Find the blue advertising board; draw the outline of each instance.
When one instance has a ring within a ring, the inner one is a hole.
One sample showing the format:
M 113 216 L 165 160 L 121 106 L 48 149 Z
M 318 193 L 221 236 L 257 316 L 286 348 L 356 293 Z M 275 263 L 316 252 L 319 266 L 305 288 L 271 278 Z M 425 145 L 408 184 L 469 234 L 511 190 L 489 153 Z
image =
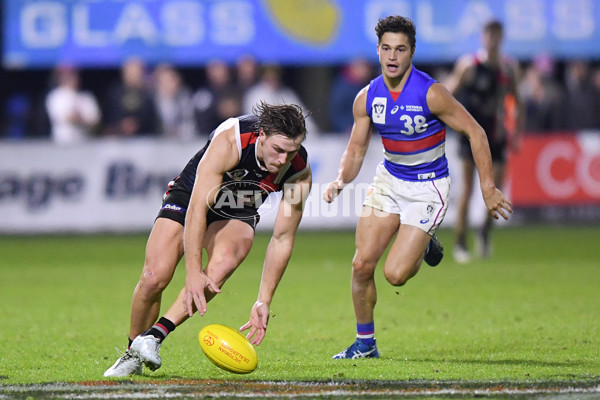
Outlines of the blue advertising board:
M 3 65 L 10 68 L 27 67 L 48 67 L 62 62 L 82 66 L 116 66 L 130 56 L 137 56 L 151 63 L 168 62 L 181 66 L 202 65 L 214 58 L 230 62 L 244 55 L 251 55 L 260 61 L 299 65 L 341 63 L 357 57 L 375 58 L 376 37 L 373 29 L 378 19 L 391 14 L 405 15 L 413 19 L 417 27 L 416 62 L 451 62 L 464 52 L 474 51 L 479 45 L 479 32 L 483 24 L 493 17 L 504 22 L 506 34 L 505 51 L 515 58 L 528 59 L 539 53 L 548 53 L 558 58 L 600 58 L 600 0 L 163 0 L 3 0 Z

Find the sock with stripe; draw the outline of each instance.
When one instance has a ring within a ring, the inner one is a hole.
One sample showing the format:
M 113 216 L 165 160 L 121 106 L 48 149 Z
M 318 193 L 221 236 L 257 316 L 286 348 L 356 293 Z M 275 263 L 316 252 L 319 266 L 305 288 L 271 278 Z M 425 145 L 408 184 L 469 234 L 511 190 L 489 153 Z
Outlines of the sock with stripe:
M 168 335 L 170 333 L 175 330 L 176 327 L 174 323 L 162 316 L 152 327 L 142 334 L 142 336 L 152 335 L 157 338 L 162 342 Z
M 375 345 L 374 322 L 372 322 L 365 324 L 361 324 L 357 323 L 357 339 L 366 344 L 371 345 Z

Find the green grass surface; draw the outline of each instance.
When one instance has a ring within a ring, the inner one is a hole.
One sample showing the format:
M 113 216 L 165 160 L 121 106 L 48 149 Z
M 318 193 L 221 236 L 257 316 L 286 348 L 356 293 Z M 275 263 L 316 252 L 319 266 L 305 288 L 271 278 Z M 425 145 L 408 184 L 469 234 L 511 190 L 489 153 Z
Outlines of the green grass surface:
M 257 349 L 260 364 L 253 374 L 240 376 L 218 370 L 202 353 L 196 337 L 201 327 L 212 322 L 238 327 L 246 322 L 258 288 L 263 256 L 269 236 L 258 234 L 251 254 L 210 305 L 206 317 L 195 316 L 180 327 L 162 344 L 163 368 L 132 379 L 139 382 L 176 379 L 311 380 L 414 380 L 480 382 L 596 382 L 600 381 L 600 228 L 579 228 L 541 227 L 497 230 L 494 239 L 494 258 L 459 266 L 451 258 L 452 231 L 441 231 L 439 237 L 446 246 L 446 258 L 436 269 L 423 265 L 419 274 L 403 287 L 394 287 L 385 282 L 381 266 L 376 272 L 379 296 L 376 311 L 376 332 L 381 358 L 377 360 L 335 361 L 330 357 L 354 341 L 355 325 L 350 292 L 350 263 L 354 249 L 354 233 L 299 233 L 294 254 L 271 308 L 271 320 L 265 341 Z M 146 236 L 0 237 L 0 385 L 64 382 L 103 381 L 103 373 L 119 356 L 114 348 L 126 346 L 131 295 L 141 270 Z M 170 305 L 185 279 L 183 264 L 163 297 L 163 312 Z

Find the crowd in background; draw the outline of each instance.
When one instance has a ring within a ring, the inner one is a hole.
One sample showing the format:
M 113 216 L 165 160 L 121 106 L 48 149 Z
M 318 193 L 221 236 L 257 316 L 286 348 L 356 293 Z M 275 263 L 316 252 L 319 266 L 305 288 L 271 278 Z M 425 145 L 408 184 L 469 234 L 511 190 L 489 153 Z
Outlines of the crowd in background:
M 306 109 L 294 79 L 285 79 L 286 68 L 276 65 L 260 65 L 252 57 L 241 57 L 235 65 L 228 65 L 216 59 L 203 67 L 185 71 L 168 64 L 149 66 L 137 58 L 128 59 L 110 82 L 99 73 L 87 73 L 90 82 L 83 82 L 81 71 L 70 65 L 61 65 L 48 73 L 47 85 L 37 88 L 38 96 L 18 90 L 4 94 L 0 138 L 18 140 L 33 137 L 48 137 L 57 143 L 73 143 L 97 137 L 123 137 L 152 136 L 186 140 L 209 134 L 220 122 L 228 118 L 252 112 L 253 106 L 261 99 L 274 104 L 295 103 Z M 540 55 L 530 62 L 521 64 L 520 93 L 526 112 L 525 132 L 541 132 L 575 130 L 600 130 L 600 65 L 580 60 L 557 62 L 547 55 Z M 352 104 L 357 92 L 376 76 L 376 64 L 358 58 L 345 65 L 330 68 L 328 109 L 309 110 L 313 115 L 307 119 L 309 132 L 324 134 L 348 134 L 352 126 Z M 451 66 L 421 66 L 416 65 L 442 82 Z M 195 88 L 189 81 L 198 83 Z M 325 84 L 321 80 L 314 85 Z

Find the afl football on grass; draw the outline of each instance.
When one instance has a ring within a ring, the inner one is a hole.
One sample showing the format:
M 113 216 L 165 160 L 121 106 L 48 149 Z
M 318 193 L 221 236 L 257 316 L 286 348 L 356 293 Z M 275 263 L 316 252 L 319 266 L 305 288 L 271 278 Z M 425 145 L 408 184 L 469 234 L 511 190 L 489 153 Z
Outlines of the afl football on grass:
M 199 340 L 201 348 L 210 361 L 220 368 L 230 372 L 242 374 L 249 373 L 255 370 L 258 362 L 257 354 L 252 344 L 241 333 L 234 329 L 220 324 L 213 324 L 203 327 L 199 333 Z

